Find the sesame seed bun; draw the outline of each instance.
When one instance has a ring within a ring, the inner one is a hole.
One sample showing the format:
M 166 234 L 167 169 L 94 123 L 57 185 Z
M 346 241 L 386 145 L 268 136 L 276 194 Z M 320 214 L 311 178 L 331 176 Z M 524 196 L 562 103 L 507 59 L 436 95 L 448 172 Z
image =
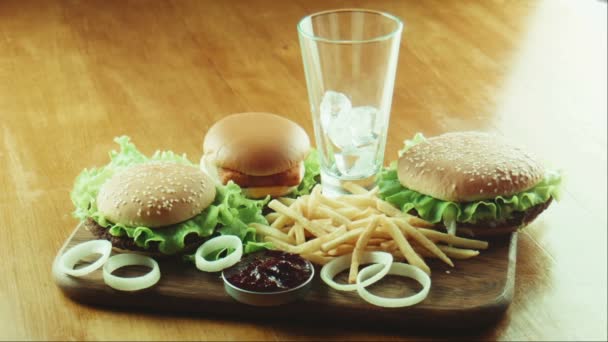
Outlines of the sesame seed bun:
M 112 176 L 101 188 L 97 197 L 97 205 L 100 212 L 111 222 L 132 226 L 143 226 L 153 228 L 168 226 L 187 220 L 199 214 L 213 202 L 216 194 L 216 190 L 213 181 L 196 167 L 180 164 L 160 163 L 146 163 L 130 167 Z
M 530 189 L 540 182 L 544 176 L 544 169 L 536 160 L 518 147 L 512 145 L 497 136 L 480 132 L 453 132 L 430 138 L 425 141 L 410 148 L 398 160 L 398 178 L 403 186 L 416 191 L 445 201 L 468 202 L 494 198 L 498 196 L 509 196 Z
M 266 176 L 280 173 L 295 167 L 305 159 L 310 149 L 310 141 L 304 129 L 294 122 L 281 116 L 269 113 L 255 112 L 250 112 L 230 115 L 216 122 L 208 131 L 205 137 L 203 146 L 205 158 L 213 163 L 216 167 L 234 170 L 252 176 Z

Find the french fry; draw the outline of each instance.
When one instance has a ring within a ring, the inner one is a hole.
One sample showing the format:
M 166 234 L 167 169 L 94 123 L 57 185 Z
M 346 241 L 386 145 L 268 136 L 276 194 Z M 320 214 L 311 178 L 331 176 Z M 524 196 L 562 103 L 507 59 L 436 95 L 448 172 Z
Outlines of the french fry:
M 410 264 L 418 267 L 424 271 L 425 273 L 430 274 L 430 269 L 421 257 L 417 254 L 415 252 L 404 236 L 400 229 L 390 220 L 385 216 L 382 217 L 382 222 L 387 229 L 389 233 L 395 241 L 401 252 L 406 259 Z
M 467 259 L 478 255 L 480 251 L 469 249 L 462 249 L 449 246 L 441 245 L 437 245 L 438 247 L 448 255 L 453 258 L 458 259 Z
M 302 227 L 302 228 L 304 232 L 305 240 L 312 239 L 316 238 L 316 236 L 311 233 L 307 230 Z
M 353 194 L 360 195 L 367 194 L 368 190 L 359 185 L 356 184 L 351 182 L 346 182 L 342 184 L 343 188 Z
M 357 209 L 360 210 L 358 214 L 351 218 L 351 221 L 364 219 L 369 218 L 369 216 L 380 214 L 380 212 L 374 208 L 369 207 L 361 211 L 361 209 Z
M 287 207 L 289 207 L 299 212 L 299 213 L 303 213 L 301 206 L 303 203 L 307 202 L 307 201 L 310 196 L 311 195 L 302 195 L 304 196 L 297 197 L 294 202 L 290 205 Z
M 466 259 L 474 257 L 479 255 L 479 251 L 470 249 L 464 249 L 443 245 L 437 245 L 437 247 L 441 249 L 445 254 L 451 258 L 456 259 Z M 413 242 L 412 245 L 413 249 L 420 255 L 424 257 L 437 258 L 437 256 L 418 244 Z
M 319 196 L 318 195 L 317 200 L 323 204 L 334 209 L 350 208 L 355 209 L 359 209 L 356 207 L 351 205 L 346 202 L 336 199 L 324 196 Z
M 332 219 L 333 222 L 339 225 L 346 225 L 351 222 L 348 218 L 342 215 L 326 206 L 322 205 L 315 208 L 315 211 L 317 215 L 322 217 L 324 218 L 328 218 Z
M 379 227 L 372 233 L 372 237 L 375 238 L 381 239 L 388 240 L 392 239 L 392 236 L 388 233 L 386 229 L 382 227 Z
M 280 214 L 276 212 L 274 212 L 267 214 L 265 217 L 267 221 L 271 224 L 280 216 Z
M 299 223 L 307 230 L 314 235 L 318 237 L 327 234 L 324 230 L 316 224 L 311 222 L 300 214 L 292 209 L 287 207 L 277 200 L 273 200 L 267 205 L 272 209 L 295 220 L 295 221 Z
M 306 203 L 306 199 L 302 196 L 296 199 L 296 200 L 289 208 L 293 209 L 296 212 L 304 216 L 304 217 L 308 217 L 309 216 L 308 207 L 305 203 Z M 305 196 L 308 197 L 308 195 Z
M 314 219 L 310 221 L 312 222 L 311 223 L 315 224 L 322 229 L 327 233 L 332 232 L 338 228 L 333 225 L 333 223 L 331 219 Z
M 285 215 L 278 213 L 279 214 L 278 218 L 277 218 L 271 223 L 271 227 L 275 228 L 280 229 L 292 223 L 293 221 L 293 219 Z
M 407 217 L 408 221 L 412 226 L 420 228 L 433 228 L 434 224 L 416 216 L 410 215 L 409 214 L 405 217 Z
M 488 242 L 486 241 L 464 238 L 440 232 L 433 230 L 422 228 L 417 229 L 424 235 L 431 240 L 435 242 L 442 242 L 456 247 L 460 247 L 474 249 L 488 249 Z
M 352 284 L 355 283 L 357 276 L 362 253 L 364 252 L 370 238 L 372 234 L 378 223 L 378 216 L 374 216 L 367 226 L 361 234 L 358 239 L 353 252 L 349 273 L 348 282 Z
M 375 215 L 365 218 L 354 221 L 351 221 L 347 226 L 348 229 L 355 229 L 359 228 L 366 227 L 368 223 L 372 220 Z
M 359 228 L 359 229 L 348 231 L 348 232 L 328 241 L 321 245 L 321 251 L 328 251 L 335 248 L 340 245 L 353 241 L 356 241 L 360 234 L 363 232 L 364 228 Z
M 361 213 L 361 210 L 354 207 L 343 207 L 341 208 L 335 209 L 336 213 L 337 213 L 345 217 L 350 221 Z
M 454 267 L 453 263 L 447 255 L 441 250 L 430 240 L 415 228 L 410 225 L 406 220 L 393 218 L 392 221 L 395 222 L 400 229 L 409 236 L 410 236 L 424 248 L 425 248 L 430 252 L 435 255 L 441 260 L 452 267 Z
M 395 249 L 388 251 L 392 256 L 393 254 L 394 261 L 398 262 L 407 261 L 401 252 L 397 247 L 396 249 Z
M 310 216 L 313 212 L 314 214 L 314 209 L 318 204 L 318 198 L 320 197 L 321 187 L 320 185 L 316 185 L 312 190 L 307 204 L 308 213 Z
M 375 207 L 375 199 L 372 197 L 365 195 L 343 195 L 338 197 L 338 198 L 341 202 L 345 202 L 353 206 L 363 209 L 370 207 Z
M 335 248 L 328 251 L 327 254 L 331 256 L 339 256 L 350 253 L 354 250 L 354 245 L 346 244 L 342 244 L 344 245 L 340 245 Z
M 310 220 L 310 221 L 315 223 L 319 225 L 327 225 L 331 226 L 333 222 L 331 218 L 317 218 Z
M 298 253 L 298 248 L 279 239 L 275 238 L 271 236 L 266 236 L 264 239 L 265 241 L 270 242 L 278 249 L 289 253 Z
M 291 232 L 292 226 L 285 226 L 279 229 L 278 230 L 283 233 L 285 234 L 289 234 L 290 230 Z M 272 229 L 277 229 L 273 227 L 272 227 Z
M 404 215 L 402 211 L 396 208 L 387 202 L 384 201 L 379 199 L 376 199 L 376 209 L 390 217 L 399 217 Z
M 284 197 L 280 197 L 276 200 L 278 200 L 285 205 L 288 206 L 292 205 L 296 200 L 292 198 Z
M 373 245 L 380 246 L 381 243 L 387 241 L 387 239 L 383 238 L 379 238 L 373 237 L 374 235 L 372 232 L 372 237 L 369 239 L 368 244 L 369 245 Z
M 429 251 L 423 247 L 417 244 L 416 245 L 412 244 L 412 247 L 417 254 L 425 258 L 438 258 L 437 255 L 434 254 Z
M 333 232 L 316 238 L 308 241 L 301 245 L 295 247 L 296 252 L 294 253 L 303 254 L 312 253 L 320 250 L 322 244 L 327 241 L 347 232 L 345 227 L 340 227 Z
M 274 238 L 278 239 L 286 243 L 290 243 L 291 244 L 295 243 L 295 239 L 291 238 L 286 234 L 277 229 L 273 229 L 272 227 L 268 226 L 258 223 L 251 223 L 249 226 L 254 228 L 256 231 L 262 235 L 266 236 L 270 236 Z
M 287 232 L 286 233 L 289 238 L 293 241 L 295 242 L 295 231 L 292 226 L 291 228 L 287 229 Z
M 300 245 L 304 243 L 305 241 L 305 236 L 303 227 L 298 223 L 295 223 L 292 229 L 292 231 L 294 231 L 296 245 Z
M 431 223 L 418 217 L 414 216 L 404 213 L 400 210 L 389 203 L 380 199 L 376 199 L 376 209 L 390 217 L 406 217 L 409 224 L 420 227 L 432 227 L 435 226 Z
M 365 251 L 382 251 L 387 252 L 379 246 L 377 245 L 369 245 L 365 247 Z
M 321 254 L 313 253 L 308 253 L 306 254 L 301 254 L 302 257 L 316 264 L 320 265 L 324 265 L 334 259 L 331 257 L 325 256 Z
M 380 247 L 384 250 L 390 251 L 391 250 L 395 249 L 396 245 L 394 241 L 395 240 L 388 240 L 380 243 Z

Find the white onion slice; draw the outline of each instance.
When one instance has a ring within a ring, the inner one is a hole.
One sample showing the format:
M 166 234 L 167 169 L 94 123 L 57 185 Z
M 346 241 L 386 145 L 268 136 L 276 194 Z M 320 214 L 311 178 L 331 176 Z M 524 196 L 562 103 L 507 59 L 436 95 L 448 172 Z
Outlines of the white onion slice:
M 348 254 L 339 257 L 331 261 L 322 267 L 320 274 L 322 280 L 329 286 L 340 291 L 355 291 L 357 288 L 357 284 L 340 284 L 334 281 L 333 279 L 336 275 L 350 267 L 352 258 L 352 254 Z M 376 251 L 362 253 L 360 264 L 364 264 L 371 263 L 378 264 L 378 272 L 364 281 L 361 286 L 368 286 L 378 281 L 387 274 L 393 261 L 393 257 L 390 253 Z
M 110 241 L 104 240 L 92 240 L 74 246 L 65 252 L 60 258 L 57 266 L 59 271 L 66 274 L 76 277 L 82 277 L 94 271 L 102 266 L 108 259 L 112 250 L 112 245 Z M 96 261 L 85 267 L 74 269 L 74 266 L 81 260 L 91 261 L 90 257 L 95 254 L 102 254 Z
M 157 262 L 153 259 L 149 257 L 137 254 L 118 254 L 108 259 L 103 268 L 103 278 L 105 283 L 109 286 L 117 290 L 126 291 L 138 291 L 155 285 L 160 280 L 160 270 Z M 113 271 L 126 266 L 145 266 L 151 268 L 151 271 L 141 276 L 128 278 L 112 275 Z
M 390 268 L 388 274 L 397 275 L 414 279 L 422 285 L 423 289 L 414 295 L 401 298 L 389 298 L 377 296 L 372 294 L 365 289 L 365 280 L 368 275 L 377 273 L 383 265 L 371 265 L 361 270 L 357 277 L 357 291 L 361 298 L 370 303 L 378 306 L 390 308 L 402 307 L 415 305 L 425 299 L 429 292 L 431 284 L 431 279 L 424 271 L 414 266 L 403 263 L 393 263 Z
M 243 252 L 242 242 L 237 236 L 229 235 L 223 235 L 211 239 L 207 241 L 196 250 L 195 257 L 195 262 L 198 269 L 205 272 L 218 272 L 235 264 L 241 259 Z M 204 256 L 214 251 L 229 248 L 234 249 L 234 251 L 223 258 L 213 261 L 209 261 L 204 258 Z

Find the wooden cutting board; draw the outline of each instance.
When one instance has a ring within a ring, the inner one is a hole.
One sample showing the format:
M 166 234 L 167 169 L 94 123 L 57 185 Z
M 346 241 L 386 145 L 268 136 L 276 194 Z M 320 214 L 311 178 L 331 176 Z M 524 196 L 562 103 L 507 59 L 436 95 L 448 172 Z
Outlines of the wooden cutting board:
M 474 258 L 466 260 L 454 260 L 455 267 L 451 268 L 436 260 L 427 261 L 432 270 L 432 287 L 426 300 L 413 307 L 390 309 L 373 306 L 360 299 L 355 292 L 339 292 L 328 287 L 320 279 L 317 271 L 310 292 L 301 300 L 280 306 L 270 307 L 254 307 L 237 302 L 226 294 L 219 274 L 202 273 L 192 265 L 176 260 L 160 260 L 161 279 L 154 287 L 134 293 L 127 293 L 114 290 L 104 284 L 101 269 L 83 278 L 74 278 L 53 270 L 54 279 L 66 296 L 81 303 L 132 310 L 142 310 L 160 313 L 170 312 L 207 315 L 214 318 L 263 320 L 268 319 L 280 319 L 304 325 L 311 321 L 329 322 L 348 325 L 358 322 L 371 328 L 375 326 L 403 328 L 447 328 L 466 329 L 490 324 L 500 318 L 512 300 L 514 286 L 517 233 L 503 239 L 490 241 L 490 248 Z M 416 283 L 392 276 L 369 289 L 374 293 L 386 296 L 397 296 L 407 294 L 407 288 Z M 95 238 L 80 224 L 65 243 L 58 255 L 71 246 Z

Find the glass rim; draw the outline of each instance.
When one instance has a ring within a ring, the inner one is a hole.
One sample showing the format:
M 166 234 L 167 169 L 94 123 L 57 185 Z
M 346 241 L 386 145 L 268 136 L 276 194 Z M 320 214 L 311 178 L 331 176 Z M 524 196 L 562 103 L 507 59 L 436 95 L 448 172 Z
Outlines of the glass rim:
M 344 9 L 336 9 L 317 12 L 310 14 L 304 17 L 298 22 L 297 27 L 298 32 L 303 36 L 313 41 L 338 44 L 356 44 L 376 42 L 384 41 L 389 39 L 402 32 L 404 24 L 402 20 L 396 16 L 389 13 L 377 10 L 357 8 L 348 8 Z M 304 22 L 318 16 L 336 13 L 341 13 L 344 12 L 359 12 L 379 15 L 388 19 L 396 23 L 397 27 L 389 33 L 371 38 L 367 39 L 351 40 L 353 39 L 333 39 L 319 36 L 305 32 L 302 26 Z

